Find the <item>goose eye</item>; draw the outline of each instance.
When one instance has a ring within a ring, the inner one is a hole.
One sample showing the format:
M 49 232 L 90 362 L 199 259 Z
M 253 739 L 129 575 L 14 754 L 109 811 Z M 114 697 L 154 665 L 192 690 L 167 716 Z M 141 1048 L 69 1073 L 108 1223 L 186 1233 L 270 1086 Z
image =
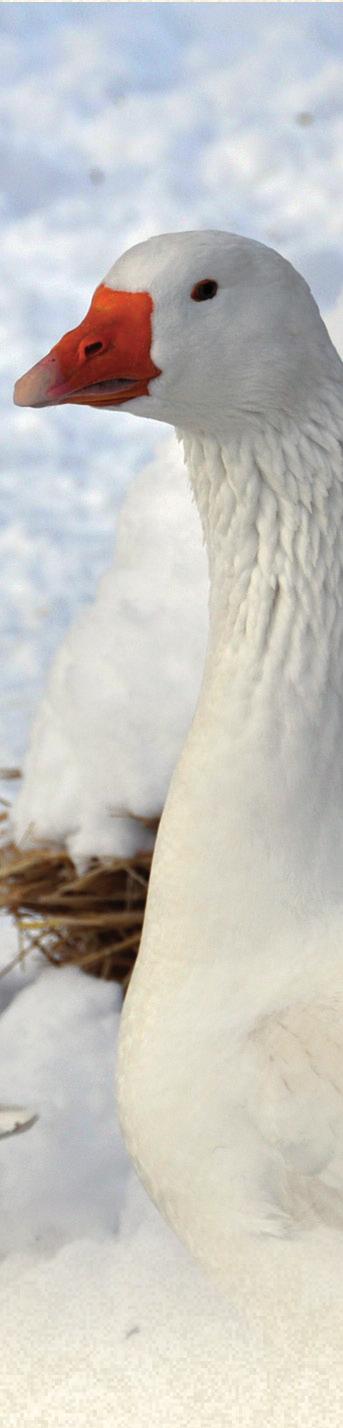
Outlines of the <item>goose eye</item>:
M 208 278 L 199 282 L 192 288 L 191 297 L 195 302 L 202 302 L 211 299 L 216 295 L 218 288 L 218 284 L 215 280 Z

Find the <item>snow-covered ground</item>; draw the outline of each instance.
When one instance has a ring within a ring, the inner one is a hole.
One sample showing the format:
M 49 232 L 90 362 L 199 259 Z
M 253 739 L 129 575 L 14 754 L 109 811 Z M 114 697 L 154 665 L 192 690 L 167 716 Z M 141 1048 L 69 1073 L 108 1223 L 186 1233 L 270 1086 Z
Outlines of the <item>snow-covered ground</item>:
M 280 248 L 310 280 L 337 345 L 343 349 L 342 168 L 342 13 L 340 5 L 25 4 L 0 5 L 0 122 L 3 186 L 2 201 L 1 481 L 0 486 L 1 764 L 21 761 L 49 661 L 73 617 L 91 598 L 112 557 L 116 512 L 134 474 L 140 472 L 165 439 L 161 428 L 124 415 L 79 409 L 20 411 L 11 407 L 12 381 L 84 315 L 93 287 L 121 250 L 150 233 L 197 226 L 235 229 Z M 303 1279 L 262 1288 L 253 1245 L 227 1303 L 206 1281 L 148 1201 L 128 1163 L 114 1112 L 114 1061 L 120 1002 L 119 989 L 33 960 L 0 980 L 0 1102 L 26 1104 L 39 1116 L 31 1130 L 0 1142 L 0 1266 L 1 1417 L 8 1428 L 87 1428 L 94 1423 L 129 1428 L 261 1428 L 337 1428 L 342 1421 L 343 1393 L 341 1277 L 325 1245 L 322 1262 L 307 1260 Z M 15 955 L 15 932 L 4 920 L 0 952 L 2 967 Z

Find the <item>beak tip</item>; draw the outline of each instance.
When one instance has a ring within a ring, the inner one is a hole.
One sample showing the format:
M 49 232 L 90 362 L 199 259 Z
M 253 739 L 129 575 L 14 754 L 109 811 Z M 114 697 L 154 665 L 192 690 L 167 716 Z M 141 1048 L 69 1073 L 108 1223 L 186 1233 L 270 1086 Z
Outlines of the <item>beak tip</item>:
M 49 403 L 48 393 L 52 383 L 56 364 L 52 362 L 49 353 L 48 357 L 43 359 L 17 380 L 14 387 L 13 400 L 15 405 L 23 407 L 34 407 L 43 406 Z
M 15 405 L 20 406 L 25 406 L 25 397 L 23 397 L 21 390 L 22 378 L 19 378 L 15 384 L 13 391 L 13 401 Z

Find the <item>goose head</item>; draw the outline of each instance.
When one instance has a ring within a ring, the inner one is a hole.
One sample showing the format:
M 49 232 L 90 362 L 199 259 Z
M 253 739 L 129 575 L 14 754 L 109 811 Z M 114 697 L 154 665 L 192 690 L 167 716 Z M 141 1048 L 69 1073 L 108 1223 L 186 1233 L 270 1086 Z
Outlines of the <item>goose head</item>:
M 215 436 L 225 443 L 234 430 L 242 431 L 269 421 L 275 427 L 287 417 L 296 418 L 323 387 L 323 373 L 329 380 L 339 361 L 306 282 L 282 256 L 259 242 L 221 231 L 201 231 L 159 235 L 132 247 L 116 261 L 94 293 L 87 315 L 77 327 L 66 333 L 47 355 L 16 383 L 14 399 L 18 405 L 45 406 L 68 403 L 89 405 L 101 409 L 117 409 L 169 423 L 184 430 Z

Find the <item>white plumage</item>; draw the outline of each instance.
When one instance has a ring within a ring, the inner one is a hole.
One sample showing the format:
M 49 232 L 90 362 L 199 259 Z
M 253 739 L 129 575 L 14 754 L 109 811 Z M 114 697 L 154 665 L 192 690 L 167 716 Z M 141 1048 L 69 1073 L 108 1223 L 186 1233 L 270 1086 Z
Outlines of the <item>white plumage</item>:
M 321 1225 L 343 1226 L 343 1020 L 342 959 L 343 927 L 342 862 L 343 848 L 343 571 L 342 368 L 306 284 L 282 258 L 257 244 L 223 235 L 197 235 L 155 239 L 144 248 L 144 277 L 155 300 L 154 358 L 164 375 L 153 387 L 151 414 L 182 420 L 186 460 L 207 543 L 211 578 L 209 647 L 197 712 L 169 792 L 156 847 L 141 951 L 123 1015 L 119 1075 L 121 1115 L 129 1146 L 147 1186 L 176 1229 L 209 1268 L 229 1281 L 233 1239 L 239 1233 L 294 1237 Z M 218 280 L 218 295 L 204 307 L 190 304 L 188 294 L 201 273 Z M 134 287 L 138 249 L 125 260 L 125 281 Z M 172 334 L 164 321 L 166 295 L 173 310 Z M 181 379 L 177 360 L 183 330 Z
M 146 390 L 125 402 L 125 410 L 177 425 L 207 544 L 210 573 L 210 629 L 204 676 L 197 710 L 170 787 L 155 850 L 141 949 L 124 1008 L 119 1053 L 119 1105 L 126 1141 L 146 1187 L 174 1228 L 209 1271 L 230 1285 L 240 1263 L 237 1245 L 261 1236 L 263 1268 L 266 1236 L 275 1240 L 275 1268 L 285 1267 L 284 1246 L 342 1229 L 343 1199 L 343 770 L 342 747 L 343 707 L 343 391 L 342 366 L 305 281 L 276 252 L 225 232 L 167 234 L 135 247 L 118 260 L 105 279 L 106 294 L 148 294 L 152 305 L 152 338 L 149 356 L 156 370 Z M 38 379 L 45 400 L 53 400 L 51 358 L 41 374 L 24 379 L 27 401 Z M 117 380 L 133 376 L 116 366 L 112 405 L 124 404 Z M 100 402 L 100 387 L 82 390 L 80 374 L 76 399 Z M 203 297 L 194 299 L 199 283 L 210 285 Z

